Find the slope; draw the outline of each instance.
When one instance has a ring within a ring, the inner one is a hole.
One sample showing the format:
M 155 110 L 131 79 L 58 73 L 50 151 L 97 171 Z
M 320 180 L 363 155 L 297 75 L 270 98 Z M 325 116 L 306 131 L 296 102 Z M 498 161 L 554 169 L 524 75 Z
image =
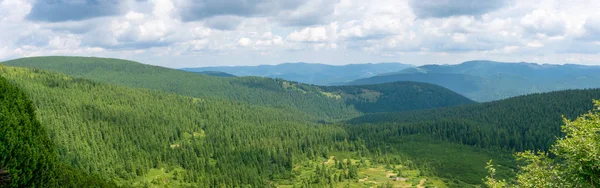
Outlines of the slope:
M 39 108 L 38 116 L 55 144 L 58 157 L 61 161 L 87 173 L 114 180 L 122 185 L 145 186 L 223 186 L 240 187 L 244 186 L 263 187 L 273 178 L 284 178 L 289 177 L 293 160 L 300 160 L 310 155 L 322 155 L 336 140 L 346 138 L 344 130 L 338 127 L 311 123 L 312 118 L 298 111 L 249 105 L 232 102 L 200 98 L 194 98 L 143 89 L 133 89 L 90 81 L 44 71 L 0 66 L 0 75 L 19 86 L 33 99 L 33 104 Z
M 412 66 L 398 63 L 353 64 L 336 66 L 332 65 L 308 63 L 285 63 L 277 65 L 242 66 L 225 66 L 211 67 L 183 68 L 182 70 L 194 72 L 211 71 L 217 71 L 224 72 L 240 76 L 256 76 L 278 78 L 303 83 L 319 85 L 329 85 L 337 83 L 341 83 L 385 73 L 392 72 L 396 72 Z
M 482 90 L 481 87 L 484 78 L 462 74 L 446 73 L 431 73 L 427 74 L 423 73 L 404 73 L 400 74 L 394 73 L 396 74 L 385 74 L 363 79 L 356 80 L 347 84 L 350 85 L 362 85 L 377 84 L 394 82 L 401 81 L 409 81 L 429 83 L 439 85 L 466 96 L 479 91 Z
M 69 167 L 58 161 L 57 155 L 54 149 L 54 144 L 47 135 L 46 130 L 36 118 L 35 108 L 24 92 L 10 83 L 4 78 L 0 76 L 0 187 L 72 187 L 91 186 L 112 187 L 115 185 L 100 178 L 88 175 L 78 170 Z
M 545 150 L 561 135 L 562 115 L 570 119 L 593 108 L 590 101 L 600 98 L 600 89 L 572 90 L 528 95 L 492 102 L 443 108 L 394 113 L 383 113 L 369 114 L 347 121 L 346 129 L 352 141 L 364 142 L 371 151 L 379 151 L 383 153 L 397 153 L 411 157 L 417 164 L 430 167 L 437 176 L 473 185 L 480 184 L 482 179 L 487 175 L 487 171 L 483 168 L 488 160 L 493 159 L 496 164 L 500 164 L 497 175 L 505 177 L 513 177 L 517 168 L 511 156 L 514 151 L 533 150 Z M 454 187 L 462 187 L 462 185 L 455 185 Z
M 461 105 L 474 103 L 473 101 L 450 90 L 436 85 L 416 82 L 395 82 L 372 85 L 364 85 L 359 87 L 355 86 L 334 86 L 322 87 L 323 91 L 331 93 L 347 98 L 347 102 L 362 112 L 370 113 L 379 112 L 391 112 L 404 111 Z
M 351 128 L 361 129 L 361 131 L 351 131 L 367 135 L 382 129 L 392 136 L 398 136 L 418 134 L 426 134 L 436 139 L 485 148 L 498 148 L 521 151 L 526 150 L 547 149 L 560 134 L 561 117 L 573 118 L 592 109 L 592 100 L 600 98 L 600 89 L 589 89 L 585 90 L 570 90 L 528 95 L 492 102 L 444 108 L 408 112 L 368 114 L 348 121 L 348 123 L 363 126 L 351 126 Z M 378 138 L 389 138 L 377 134 Z
M 256 105 L 264 105 L 272 107 L 296 109 L 321 120 L 337 120 L 355 117 L 361 113 L 360 109 L 355 108 L 354 105 L 373 105 L 367 108 L 381 108 L 381 105 L 389 105 L 384 103 L 357 101 L 358 95 L 368 95 L 364 92 L 344 93 L 339 96 L 325 91 L 331 90 L 326 87 L 322 87 L 297 83 L 280 79 L 274 79 L 253 77 L 224 78 L 201 75 L 194 73 L 153 66 L 138 63 L 124 60 L 101 58 L 71 57 L 37 57 L 33 58 L 25 58 L 4 62 L 8 65 L 35 68 L 60 72 L 75 77 L 80 77 L 97 81 L 112 83 L 130 87 L 151 89 L 170 92 L 195 97 L 207 97 L 238 101 Z M 471 102 L 463 100 L 461 96 L 445 91 L 446 89 L 439 87 L 440 93 L 447 93 L 452 95 L 443 96 L 434 94 L 435 98 L 428 99 L 434 103 L 445 104 L 440 101 L 458 101 Z M 390 91 L 389 95 L 398 95 L 405 93 L 419 94 L 409 90 L 418 90 L 418 88 L 406 87 L 402 89 L 392 88 L 385 91 Z M 416 104 L 409 108 L 398 109 L 386 108 L 395 111 L 439 107 L 426 104 Z M 407 95 L 400 100 L 411 101 L 422 96 L 416 95 Z M 363 86 L 354 86 L 358 89 Z M 381 93 L 385 95 L 389 93 Z M 433 100 L 441 100 L 437 102 Z
M 570 89 L 599 88 L 600 84 L 597 80 L 600 79 L 600 66 L 588 66 L 567 64 L 563 65 L 536 64 L 530 63 L 505 63 L 489 61 L 470 61 L 455 65 L 428 65 L 412 68 L 408 68 L 400 72 L 380 75 L 374 77 L 357 80 L 349 83 L 351 85 L 381 83 L 397 81 L 417 81 L 437 84 L 450 89 L 477 101 L 488 101 L 502 99 L 525 94 Z

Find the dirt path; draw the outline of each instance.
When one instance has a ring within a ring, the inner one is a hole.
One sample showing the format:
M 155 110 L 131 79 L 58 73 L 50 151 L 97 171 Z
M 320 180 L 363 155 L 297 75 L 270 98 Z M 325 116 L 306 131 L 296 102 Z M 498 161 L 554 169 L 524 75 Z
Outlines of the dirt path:
M 359 179 L 359 182 L 363 182 L 367 181 L 369 177 L 368 176 L 363 179 Z
M 420 184 L 416 187 L 421 188 L 425 188 L 425 185 L 424 185 L 427 180 L 428 179 L 421 179 L 420 182 Z

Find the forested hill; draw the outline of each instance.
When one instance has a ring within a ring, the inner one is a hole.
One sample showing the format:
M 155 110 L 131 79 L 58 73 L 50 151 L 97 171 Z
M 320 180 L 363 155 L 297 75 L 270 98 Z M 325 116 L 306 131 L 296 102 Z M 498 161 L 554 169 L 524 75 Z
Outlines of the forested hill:
M 400 71 L 411 66 L 406 64 L 396 63 L 376 63 L 360 64 L 338 65 L 340 66 L 312 63 L 284 63 L 277 65 L 241 66 L 225 66 L 209 67 L 187 68 L 181 69 L 192 72 L 215 71 L 224 72 L 239 76 L 257 76 L 275 78 L 279 78 L 287 80 L 310 84 L 321 85 L 330 85 L 336 83 L 348 82 L 356 79 L 365 78 L 385 73 Z
M 265 187 L 273 179 L 290 177 L 293 162 L 307 157 L 326 155 L 336 140 L 347 138 L 346 133 L 339 127 L 313 123 L 311 118 L 298 111 L 249 105 L 226 101 L 187 97 L 157 91 L 130 88 L 91 81 L 46 71 L 0 66 L 0 75 L 21 88 L 33 101 L 38 110 L 38 116 L 55 144 L 55 149 L 46 147 L 44 152 L 57 152 L 58 160 L 84 172 L 114 180 L 121 185 L 140 187 L 151 185 L 182 187 L 220 187 L 226 185 L 232 187 Z M 23 129 L 8 129 L 10 134 L 2 132 L 1 136 L 27 133 L 27 135 L 46 134 L 35 121 L 32 126 L 34 134 Z M 37 137 L 21 137 L 11 138 L 9 145 L 0 144 L 0 152 L 7 146 L 20 146 Z M 21 110 L 28 113 L 25 120 L 0 121 L 0 123 L 34 122 L 31 104 Z M 21 101 L 0 97 L 0 103 L 17 104 Z M 10 147 L 8 152 L 27 152 L 31 150 Z M 10 111 L 14 116 L 0 115 L 0 118 L 20 117 L 18 111 Z M 34 154 L 41 160 L 52 156 L 39 152 Z M 34 162 L 21 161 L 38 168 L 46 168 Z M 10 155 L 8 159 L 15 163 L 20 155 Z M 35 173 L 32 178 L 52 178 Z M 40 137 L 46 140 L 36 141 L 39 145 L 48 143 L 46 137 Z M 6 165 L 3 151 L 0 165 Z M 17 181 L 34 182 L 30 178 Z M 9 128 L 18 126 L 10 123 Z M 25 97 L 20 93 L 16 94 L 20 97 Z M 8 130 L 2 125 L 2 131 Z
M 426 95 L 419 91 L 423 88 L 433 88 L 429 85 L 415 87 L 405 87 L 394 88 L 399 84 L 392 84 L 386 85 L 393 88 L 384 89 L 374 92 L 361 86 L 353 86 L 355 89 L 339 89 L 302 84 L 285 80 L 255 77 L 246 77 L 228 78 L 208 76 L 189 72 L 142 64 L 130 61 L 116 59 L 81 57 L 34 57 L 2 62 L 7 65 L 34 68 L 59 72 L 72 76 L 137 88 L 145 88 L 175 93 L 195 97 L 202 97 L 217 98 L 244 102 L 250 104 L 293 109 L 309 114 L 317 119 L 332 120 L 337 120 L 355 117 L 362 112 L 370 112 L 364 109 L 384 109 L 395 111 L 430 108 L 462 104 L 472 102 L 463 97 L 440 87 L 433 89 L 426 89 Z M 403 98 L 393 99 L 395 103 L 406 104 L 411 101 L 410 107 L 393 108 L 384 105 L 394 105 L 394 103 L 377 102 L 380 96 L 387 101 L 387 96 L 403 96 Z M 413 86 L 421 85 L 419 83 L 412 83 Z M 346 90 L 352 91 L 346 94 Z
M 37 120 L 35 107 L 25 93 L 15 86 L 7 81 L 4 77 L 0 76 L 0 187 L 58 187 L 59 185 L 63 187 L 80 187 L 84 186 L 97 187 L 112 187 L 116 186 L 101 178 L 87 175 L 85 172 L 73 168 L 59 161 L 59 159 L 55 151 L 55 146 L 53 141 L 49 137 L 44 126 Z
M 389 112 L 406 111 L 422 109 L 427 109 L 439 107 L 455 106 L 465 104 L 470 104 L 475 102 L 461 95 L 440 86 L 431 84 L 414 82 L 393 82 L 381 84 L 357 86 L 336 86 L 320 87 L 326 92 L 333 93 L 347 99 L 348 103 L 354 106 L 362 112 L 372 113 L 377 112 Z
M 562 65 L 557 65 L 526 63 L 507 63 L 488 61 L 470 61 L 455 65 L 426 65 L 418 67 L 409 68 L 395 73 L 384 74 L 368 78 L 361 79 L 347 83 L 350 85 L 373 84 L 400 81 L 410 81 L 425 82 L 439 85 L 448 88 L 472 99 L 478 101 L 489 101 L 503 99 L 526 94 L 571 89 L 600 88 L 600 73 L 600 66 L 589 66 L 568 64 Z
M 347 121 L 354 126 L 348 126 L 352 129 L 358 129 L 349 132 L 355 133 L 354 137 L 361 137 L 366 140 L 394 139 L 392 137 L 420 134 L 424 134 L 436 139 L 487 148 L 501 148 L 520 151 L 528 149 L 547 149 L 560 134 L 562 122 L 561 116 L 572 119 L 592 109 L 592 100 L 600 98 L 600 89 L 588 89 L 586 90 L 569 90 L 538 94 L 533 94 L 492 102 L 427 110 L 393 113 L 379 113 L 366 115 Z
M 0 170 L 8 172 L 8 174 L 0 173 L 0 187 L 4 187 L 9 185 L 14 187 L 21 186 L 45 186 L 51 183 L 50 181 L 54 175 L 49 169 L 54 170 L 56 161 L 56 155 L 53 149 L 54 145 L 50 142 L 49 138 L 44 129 L 36 118 L 35 109 L 25 94 L 2 77 L 0 77 Z M 5 182 L 2 180 L 11 180 Z

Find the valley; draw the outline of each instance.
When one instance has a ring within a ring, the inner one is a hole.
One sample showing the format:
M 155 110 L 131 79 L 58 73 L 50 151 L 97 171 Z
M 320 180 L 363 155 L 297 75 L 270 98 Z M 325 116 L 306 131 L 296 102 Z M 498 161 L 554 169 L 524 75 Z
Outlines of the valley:
M 519 173 L 519 163 L 513 157 L 513 151 L 548 150 L 561 134 L 562 117 L 573 119 L 595 108 L 591 100 L 600 98 L 600 89 L 568 90 L 519 96 L 491 102 L 477 103 L 446 88 L 432 84 L 406 81 L 354 86 L 317 86 L 279 79 L 249 77 L 209 76 L 115 59 L 55 56 L 18 59 L 0 63 L 0 70 L 3 86 L 22 93 L 19 100 L 30 101 L 28 121 L 35 122 L 30 129 L 37 130 L 36 137 L 49 141 L 29 143 L 47 154 L 45 160 L 36 159 L 34 154 L 20 152 L 15 148 L 0 148 L 15 153 L 2 161 L 3 168 L 19 168 L 19 164 L 7 163 L 17 156 L 37 160 L 51 170 L 45 179 L 27 179 L 10 183 L 16 186 L 39 185 L 76 187 L 87 184 L 99 187 L 477 187 L 483 185 L 488 172 L 485 167 L 490 159 L 496 164 L 495 178 L 507 179 Z M 14 121 L 3 121 L 3 134 L 12 139 L 24 139 L 7 132 L 16 130 Z M 16 100 L 15 95 L 2 94 L 1 99 Z M 13 111 L 3 111 L 3 118 L 17 113 Z M 81 177 L 73 180 L 74 174 Z

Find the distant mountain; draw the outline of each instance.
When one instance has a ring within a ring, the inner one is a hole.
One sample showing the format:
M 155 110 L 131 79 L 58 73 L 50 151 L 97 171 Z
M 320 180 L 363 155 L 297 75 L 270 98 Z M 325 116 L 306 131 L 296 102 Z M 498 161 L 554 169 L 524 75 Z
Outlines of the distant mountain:
M 203 71 L 201 72 L 197 72 L 197 73 L 206 75 L 210 76 L 225 77 L 237 77 L 237 76 L 223 72 L 217 71 Z
M 416 83 L 412 82 L 384 84 L 373 86 L 346 86 L 342 87 L 322 86 L 317 86 L 279 79 L 255 77 L 220 77 L 208 76 L 195 73 L 155 66 L 147 65 L 131 61 L 117 59 L 82 57 L 56 57 L 39 57 L 25 58 L 2 62 L 6 65 L 39 69 L 58 72 L 71 76 L 136 88 L 143 88 L 168 92 L 194 97 L 222 99 L 263 106 L 295 110 L 305 113 L 318 120 L 338 120 L 356 117 L 362 113 L 386 111 L 401 111 L 442 107 L 473 103 L 475 102 L 445 88 L 425 83 Z
M 343 83 L 362 78 L 365 78 L 385 73 L 402 71 L 401 70 L 412 66 L 399 63 L 352 64 L 339 66 L 322 64 L 304 63 L 284 63 L 277 65 L 241 66 L 226 66 L 210 67 L 188 68 L 183 68 L 182 70 L 193 72 L 216 71 L 223 72 L 239 76 L 257 76 L 275 78 L 281 78 L 287 80 L 316 85 L 332 85 L 338 83 Z
M 408 68 L 395 73 L 384 74 L 368 78 L 360 79 L 345 84 L 348 85 L 357 85 L 383 83 L 399 81 L 410 81 L 425 82 L 439 85 L 448 88 L 472 99 L 478 101 L 492 101 L 525 94 L 570 89 L 600 88 L 600 66 L 589 66 L 569 64 L 561 65 L 557 65 L 526 63 L 507 63 L 488 61 L 469 61 L 456 65 L 428 65 L 417 67 Z
M 475 102 L 467 98 L 452 91 L 437 85 L 417 82 L 394 82 L 374 85 L 350 86 L 327 86 L 321 87 L 324 92 L 329 92 L 347 99 L 349 103 L 362 112 L 368 113 L 383 112 L 393 112 L 435 108 L 440 107 L 455 106 L 463 104 L 471 104 Z

